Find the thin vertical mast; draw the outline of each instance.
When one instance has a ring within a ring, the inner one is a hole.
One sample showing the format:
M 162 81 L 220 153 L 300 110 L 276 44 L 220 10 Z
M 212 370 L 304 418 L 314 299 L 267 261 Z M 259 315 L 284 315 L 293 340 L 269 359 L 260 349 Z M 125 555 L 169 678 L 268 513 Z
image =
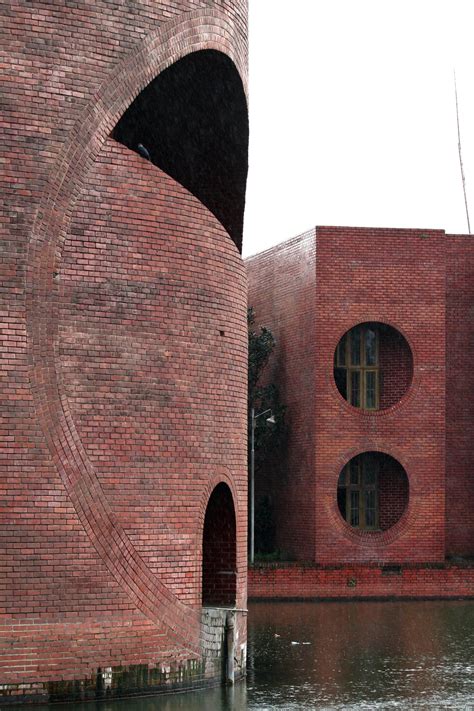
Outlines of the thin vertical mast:
M 460 126 L 459 119 L 458 96 L 457 92 L 456 75 L 454 70 L 454 86 L 455 90 L 456 110 L 457 125 L 458 139 L 458 149 L 462 183 L 464 198 L 466 213 L 468 229 L 468 233 L 471 234 L 468 206 L 466 190 L 465 178 L 462 160 Z

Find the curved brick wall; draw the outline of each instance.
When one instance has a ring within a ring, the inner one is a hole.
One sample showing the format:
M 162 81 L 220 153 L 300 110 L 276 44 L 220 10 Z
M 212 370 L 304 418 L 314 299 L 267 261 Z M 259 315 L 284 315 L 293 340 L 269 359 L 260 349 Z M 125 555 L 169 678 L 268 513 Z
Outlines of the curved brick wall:
M 235 214 L 231 215 L 233 241 L 211 211 L 174 179 L 107 136 L 138 93 L 164 69 L 195 50 L 223 53 L 230 59 L 229 80 L 236 91 L 244 92 L 246 69 L 246 2 L 184 2 L 174 3 L 95 3 L 82 9 L 47 3 L 8 12 L 2 25 L 12 67 L 6 72 L 5 155 L 1 170 L 8 202 L 2 229 L 3 407 L 0 427 L 7 446 L 2 470 L 6 544 L 2 564 L 2 609 L 0 681 L 9 700 L 49 693 L 56 697 L 169 685 L 183 680 L 183 665 L 188 669 L 187 684 L 214 674 L 205 664 L 207 632 L 200 622 L 202 534 L 207 501 L 218 482 L 226 482 L 232 492 L 237 522 L 237 606 L 245 607 L 246 469 L 246 281 L 238 249 L 239 237 Z M 246 155 L 241 156 L 237 193 L 243 194 Z M 113 669 L 113 682 L 97 673 L 98 668 Z M 245 642 L 245 625 L 239 621 L 240 643 Z M 141 667 L 140 683 L 134 668 Z

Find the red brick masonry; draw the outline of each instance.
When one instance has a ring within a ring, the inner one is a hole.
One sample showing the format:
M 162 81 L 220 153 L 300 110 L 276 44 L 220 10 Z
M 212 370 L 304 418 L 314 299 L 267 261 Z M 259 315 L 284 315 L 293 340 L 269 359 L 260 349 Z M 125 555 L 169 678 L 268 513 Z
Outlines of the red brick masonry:
M 168 97 L 180 96 L 181 67 L 206 66 L 224 81 L 206 88 L 203 71 L 194 102 L 189 100 L 179 116 L 199 129 L 205 116 L 199 91 L 206 97 L 227 86 L 245 115 L 241 128 L 215 110 L 216 130 L 192 131 L 196 160 L 203 154 L 218 175 L 220 146 L 236 135 L 240 199 L 245 187 L 247 0 L 120 1 L 74 2 L 39 0 L 33 3 L 2 3 L 0 33 L 3 48 L 0 182 L 5 206 L 0 215 L 0 510 L 2 545 L 0 552 L 0 691 L 1 703 L 99 697 L 218 681 L 221 677 L 219 627 L 226 614 L 202 611 L 203 531 L 206 508 L 216 486 L 225 487 L 235 541 L 226 582 L 239 609 L 246 606 L 246 372 L 247 364 L 246 277 L 239 251 L 238 215 L 219 212 L 213 183 L 201 196 L 187 180 L 189 153 L 169 140 L 174 166 L 148 161 L 111 136 L 118 122 L 150 83 L 168 73 Z M 245 666 L 246 623 L 243 614 L 237 621 L 239 669 Z M 220 141 L 207 150 L 206 137 L 217 133 Z M 161 117 L 163 126 L 177 123 L 175 114 Z
M 245 261 L 249 277 L 249 303 L 255 308 L 256 323 L 273 331 L 277 344 L 265 375 L 278 386 L 287 409 L 289 432 L 287 451 L 279 463 L 270 462 L 256 476 L 256 498 L 269 498 L 275 514 L 276 544 L 283 558 L 319 564 L 311 574 L 319 582 L 343 573 L 325 573 L 333 566 L 361 565 L 362 580 L 367 573 L 371 580 L 370 595 L 377 594 L 380 564 L 407 565 L 389 584 L 384 573 L 382 591 L 396 592 L 415 573 L 443 589 L 443 579 L 451 580 L 452 569 L 422 567 L 431 564 L 444 565 L 445 559 L 471 559 L 474 555 L 474 448 L 472 435 L 474 419 L 474 327 L 472 307 L 474 292 L 474 243 L 468 235 L 449 235 L 440 230 L 333 227 L 318 227 Z M 341 337 L 354 326 L 370 322 L 383 324 L 396 332 L 398 340 L 382 341 L 380 353 L 381 377 L 381 409 L 374 411 L 353 407 L 340 395 L 334 377 L 334 354 Z M 367 452 L 385 453 L 397 461 L 407 477 L 381 479 L 380 530 L 372 531 L 349 527 L 337 506 L 337 483 L 341 470 L 354 457 Z
M 474 564 L 466 565 L 424 565 L 418 564 L 398 566 L 392 564 L 384 566 L 380 565 L 368 566 L 361 565 L 324 567 L 313 564 L 283 563 L 279 564 L 262 564 L 248 570 L 248 599 L 319 599 L 334 600 L 338 599 L 445 598 L 474 598 Z

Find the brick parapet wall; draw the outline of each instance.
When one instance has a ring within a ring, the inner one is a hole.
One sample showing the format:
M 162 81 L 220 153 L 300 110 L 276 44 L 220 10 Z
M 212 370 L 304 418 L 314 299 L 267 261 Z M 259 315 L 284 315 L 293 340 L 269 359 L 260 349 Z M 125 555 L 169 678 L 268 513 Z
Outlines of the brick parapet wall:
M 318 566 L 314 564 L 296 564 L 272 564 L 257 566 L 249 569 L 248 586 L 249 599 L 317 599 L 336 600 L 341 599 L 422 598 L 474 598 L 474 565 L 452 565 L 428 566 L 419 564 L 382 566 L 355 565 L 339 566 Z

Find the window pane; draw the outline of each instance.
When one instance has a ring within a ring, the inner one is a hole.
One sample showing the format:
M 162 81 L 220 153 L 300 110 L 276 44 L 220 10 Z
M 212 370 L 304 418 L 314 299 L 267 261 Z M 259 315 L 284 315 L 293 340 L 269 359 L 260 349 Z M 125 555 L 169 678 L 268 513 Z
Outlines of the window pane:
M 350 341 L 351 363 L 353 365 L 360 365 L 361 363 L 360 353 L 361 343 L 361 334 L 360 329 L 358 327 L 350 331 Z
M 370 487 L 375 487 L 376 483 L 376 472 L 367 467 L 368 468 L 364 467 L 364 473 L 363 477 L 364 481 L 364 485 Z
M 376 386 L 377 380 L 377 375 L 375 371 L 366 371 L 365 376 L 365 407 L 368 409 L 375 409 L 377 405 L 377 390 Z
M 358 459 L 352 459 L 349 466 L 350 468 L 350 485 L 359 485 L 359 476 L 360 468 L 359 464 L 360 464 Z
M 359 526 L 359 491 L 350 491 L 350 522 L 352 526 Z
M 351 385 L 351 397 L 350 401 L 353 406 L 360 407 L 360 371 L 350 371 Z
M 367 527 L 375 527 L 376 523 L 376 494 L 375 490 L 369 490 L 365 492 L 365 523 Z
M 372 454 L 367 454 L 364 459 L 364 475 L 363 477 L 364 481 L 364 485 L 369 486 L 375 486 L 377 477 L 378 468 L 378 464 L 377 460 L 376 455 Z
M 334 377 L 337 388 L 340 394 L 347 400 L 347 370 L 344 368 L 335 368 L 334 373 Z
M 346 485 L 346 468 L 344 468 L 341 472 L 339 476 L 338 483 L 338 487 L 345 487 Z
M 376 333 L 374 329 L 367 328 L 365 331 L 365 364 L 370 366 L 371 365 L 376 365 L 377 359 L 376 337 Z
M 336 365 L 341 366 L 346 366 L 346 336 L 343 336 L 338 345 L 336 351 Z
M 346 513 L 346 488 L 339 487 L 337 491 L 337 501 L 339 510 L 343 518 L 345 519 L 347 518 Z

